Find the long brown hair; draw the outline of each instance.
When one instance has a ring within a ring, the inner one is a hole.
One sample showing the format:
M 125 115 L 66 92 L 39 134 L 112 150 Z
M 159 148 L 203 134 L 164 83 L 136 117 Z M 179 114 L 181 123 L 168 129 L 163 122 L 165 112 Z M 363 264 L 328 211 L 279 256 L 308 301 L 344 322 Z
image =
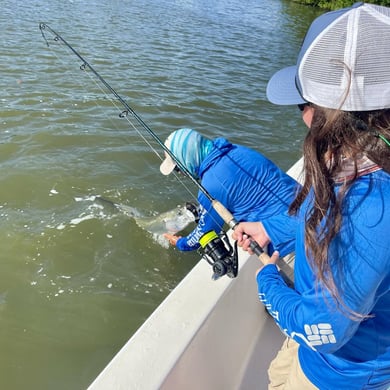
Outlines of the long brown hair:
M 313 200 L 305 218 L 305 244 L 307 257 L 311 260 L 317 281 L 322 283 L 336 300 L 339 306 L 345 307 L 335 283 L 328 255 L 328 249 L 331 242 L 339 233 L 343 219 L 342 212 L 344 199 L 357 178 L 357 159 L 363 154 L 390 174 L 390 147 L 387 143 L 390 138 L 390 109 L 362 112 L 346 112 L 338 110 L 328 109 L 312 105 L 315 108 L 311 127 L 304 141 L 304 184 L 290 207 L 289 214 L 296 214 L 309 193 L 313 192 Z M 354 162 L 355 174 L 351 180 L 344 182 L 336 194 L 334 178 L 342 169 L 342 161 L 347 156 Z M 356 318 L 360 315 L 346 308 L 348 313 Z

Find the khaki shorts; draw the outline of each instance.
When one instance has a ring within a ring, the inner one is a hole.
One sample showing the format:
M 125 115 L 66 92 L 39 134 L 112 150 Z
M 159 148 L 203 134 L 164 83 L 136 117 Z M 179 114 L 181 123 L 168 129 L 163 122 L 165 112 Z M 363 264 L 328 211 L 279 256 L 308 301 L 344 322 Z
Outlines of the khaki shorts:
M 268 370 L 269 382 L 268 390 L 319 390 L 307 378 L 301 369 L 298 357 L 298 346 L 300 345 L 290 338 L 287 338 L 283 344 L 282 347 L 273 361 L 272 361 Z

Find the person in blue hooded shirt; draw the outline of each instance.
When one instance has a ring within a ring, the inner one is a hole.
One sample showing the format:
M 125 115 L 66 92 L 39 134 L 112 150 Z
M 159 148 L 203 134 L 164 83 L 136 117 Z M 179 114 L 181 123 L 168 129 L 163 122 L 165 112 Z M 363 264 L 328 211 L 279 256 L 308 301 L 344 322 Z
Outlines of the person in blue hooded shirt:
M 288 210 L 290 204 L 296 193 L 298 183 L 279 168 L 272 162 L 261 154 L 249 148 L 231 143 L 224 138 L 218 138 L 211 140 L 192 129 L 184 128 L 172 132 L 165 142 L 166 146 L 193 177 L 200 180 L 202 185 L 212 197 L 224 205 L 233 215 L 237 221 L 252 221 L 261 220 Z M 203 192 L 199 190 L 198 201 L 200 206 L 198 226 L 186 237 L 181 237 L 169 234 L 165 235 L 169 242 L 180 250 L 185 251 L 196 250 L 199 246 L 199 240 L 206 232 L 213 231 L 219 233 L 222 229 L 224 222 L 212 206 L 210 201 Z M 167 153 L 160 167 L 161 174 L 168 175 L 177 168 L 175 161 Z M 285 248 L 281 255 L 287 254 L 291 248 Z
M 295 65 L 276 72 L 267 84 L 267 97 L 273 103 L 283 105 L 298 105 L 308 130 L 303 146 L 304 164 L 304 183 L 288 212 L 273 216 L 261 222 L 243 222 L 234 229 L 233 236 L 244 249 L 249 249 L 248 234 L 262 246 L 271 239 L 277 251 L 295 241 L 294 291 L 286 285 L 276 267 L 278 255 L 276 251 L 257 274 L 258 292 L 260 299 L 287 337 L 283 346 L 271 364 L 268 372 L 270 381 L 268 389 L 301 390 L 329 390 L 342 389 L 357 390 L 390 389 L 390 194 L 390 8 L 366 3 L 357 3 L 350 7 L 323 14 L 312 22 L 304 40 Z

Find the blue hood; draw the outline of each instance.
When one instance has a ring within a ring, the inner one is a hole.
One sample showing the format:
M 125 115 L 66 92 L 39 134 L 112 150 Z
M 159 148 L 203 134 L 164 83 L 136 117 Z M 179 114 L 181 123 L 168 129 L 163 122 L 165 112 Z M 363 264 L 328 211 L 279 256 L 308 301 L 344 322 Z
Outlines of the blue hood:
M 175 131 L 172 135 L 170 149 L 175 156 L 187 169 L 194 178 L 199 178 L 200 174 L 200 167 L 203 161 L 206 159 L 213 147 L 213 142 L 200 134 L 194 130 L 185 128 Z

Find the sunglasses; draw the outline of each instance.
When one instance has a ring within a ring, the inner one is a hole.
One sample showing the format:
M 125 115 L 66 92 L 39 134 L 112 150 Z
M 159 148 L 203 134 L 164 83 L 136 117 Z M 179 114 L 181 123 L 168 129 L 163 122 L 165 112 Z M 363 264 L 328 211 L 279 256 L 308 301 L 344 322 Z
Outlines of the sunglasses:
M 310 106 L 310 103 L 305 103 L 301 104 L 298 104 L 298 107 L 301 112 L 303 112 L 306 106 Z

